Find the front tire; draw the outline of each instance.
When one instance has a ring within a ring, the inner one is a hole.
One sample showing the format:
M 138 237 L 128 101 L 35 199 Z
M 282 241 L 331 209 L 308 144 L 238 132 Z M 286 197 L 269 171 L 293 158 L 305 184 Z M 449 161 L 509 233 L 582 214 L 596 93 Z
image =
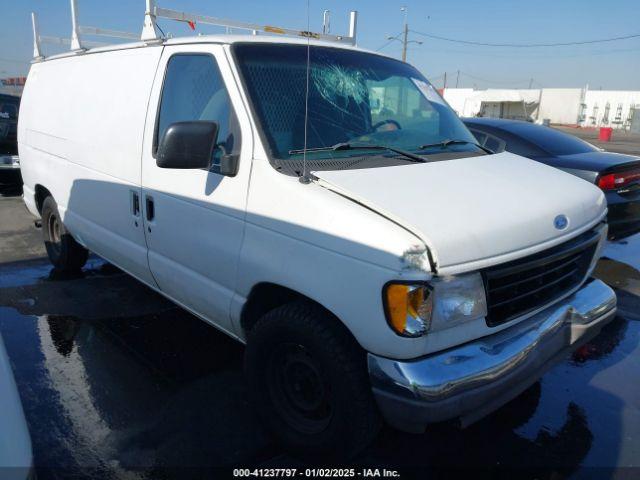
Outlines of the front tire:
M 249 333 L 245 361 L 251 396 L 264 423 L 276 438 L 287 448 L 303 457 L 343 459 L 350 458 L 364 448 L 375 438 L 381 423 L 372 393 L 366 366 L 366 355 L 343 324 L 321 308 L 306 302 L 296 302 L 274 309 L 263 316 Z
M 50 196 L 44 200 L 41 214 L 42 220 L 42 227 L 45 246 L 49 258 L 54 267 L 60 271 L 69 272 L 80 270 L 87 260 L 88 256 L 88 250 L 76 242 L 69 232 L 65 228 L 58 211 L 56 201 Z

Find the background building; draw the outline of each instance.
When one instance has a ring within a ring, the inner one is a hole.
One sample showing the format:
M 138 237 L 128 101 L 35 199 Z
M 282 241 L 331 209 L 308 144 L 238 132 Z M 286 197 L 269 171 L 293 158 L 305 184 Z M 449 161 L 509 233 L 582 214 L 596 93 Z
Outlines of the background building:
M 505 89 L 476 90 L 471 88 L 444 88 L 443 96 L 456 112 L 462 117 L 473 117 L 478 116 L 527 120 L 542 122 L 547 119 L 552 124 L 575 125 L 586 127 L 609 127 L 636 131 L 640 131 L 640 91 L 589 90 L 588 88 L 581 88 Z
M 9 77 L 5 78 L 0 78 L 0 93 L 21 96 L 24 86 L 26 82 L 26 77 Z

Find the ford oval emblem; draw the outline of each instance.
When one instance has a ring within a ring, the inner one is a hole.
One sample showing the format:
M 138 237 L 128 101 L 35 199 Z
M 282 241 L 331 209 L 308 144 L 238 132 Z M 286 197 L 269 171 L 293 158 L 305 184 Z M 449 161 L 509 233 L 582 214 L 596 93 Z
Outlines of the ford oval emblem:
M 559 230 L 563 230 L 567 228 L 569 222 L 568 218 L 564 215 L 557 215 L 554 220 L 554 224 L 555 228 Z

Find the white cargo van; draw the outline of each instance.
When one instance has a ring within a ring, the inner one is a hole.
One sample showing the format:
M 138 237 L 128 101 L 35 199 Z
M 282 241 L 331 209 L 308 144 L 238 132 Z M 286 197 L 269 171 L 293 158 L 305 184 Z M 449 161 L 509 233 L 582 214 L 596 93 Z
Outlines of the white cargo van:
M 421 73 L 406 63 L 352 46 L 356 35 L 332 37 L 300 32 L 301 39 L 261 35 L 226 35 L 165 39 L 150 34 L 155 16 L 168 13 L 150 3 L 143 42 L 75 51 L 33 62 L 23 94 L 18 135 L 26 206 L 41 219 L 47 250 L 56 269 L 80 269 L 91 250 L 246 346 L 246 369 L 253 401 L 269 429 L 292 450 L 325 454 L 351 454 L 369 442 L 377 432 L 380 417 L 404 431 L 422 432 L 428 424 L 457 418 L 465 426 L 501 406 L 532 384 L 550 367 L 595 334 L 615 315 L 616 296 L 608 286 L 590 277 L 606 235 L 606 204 L 601 190 L 567 173 L 505 152 L 497 155 L 483 149 Z M 204 20 L 183 14 L 172 18 Z M 290 32 L 266 26 L 265 31 Z

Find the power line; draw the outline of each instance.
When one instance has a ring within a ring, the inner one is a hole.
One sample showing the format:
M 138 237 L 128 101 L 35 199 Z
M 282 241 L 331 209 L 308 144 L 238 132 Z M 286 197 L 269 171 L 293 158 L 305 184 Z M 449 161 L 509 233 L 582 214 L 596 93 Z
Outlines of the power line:
M 439 80 L 443 78 L 445 74 L 442 74 L 436 77 L 428 78 L 428 81 L 433 84 L 434 83 Z
M 429 34 L 411 29 L 412 33 L 439 40 L 470 45 L 493 47 L 504 47 L 525 48 L 546 47 L 569 46 L 602 43 L 623 40 L 640 37 L 640 33 L 602 39 L 579 41 L 552 43 L 513 44 L 515 43 L 491 43 L 471 41 L 450 38 Z
M 532 84 L 536 84 L 541 87 L 544 87 L 541 83 L 532 78 L 525 79 L 519 80 L 494 80 L 485 78 L 470 74 L 461 70 L 458 70 L 454 72 L 446 72 L 438 76 L 427 79 L 432 83 L 436 83 L 446 77 L 446 75 L 456 76 L 456 85 L 459 85 L 461 82 L 459 78 L 461 75 L 472 79 L 480 82 L 484 82 L 490 84 L 510 85 L 525 84 L 525 83 Z
M 392 37 L 389 37 L 387 41 L 381 46 L 375 49 L 375 51 L 380 51 L 382 50 L 391 44 L 400 34 L 401 33 L 399 33 Z
M 507 80 L 509 81 L 501 80 L 493 80 L 480 77 L 473 75 L 463 71 L 460 71 L 460 74 L 470 78 L 488 83 L 499 84 L 517 84 L 528 83 L 532 79 L 512 80 Z
M 496 58 L 513 59 L 511 58 L 537 60 L 560 59 L 610 55 L 633 52 L 639 52 L 640 48 L 606 49 L 608 50 L 587 51 L 564 53 L 558 54 L 557 50 L 552 52 L 548 51 L 527 50 L 526 52 L 521 49 L 509 51 L 485 50 L 479 50 L 471 49 L 463 50 L 447 48 L 439 48 L 434 46 L 435 44 L 431 43 L 430 53 L 439 54 L 450 54 Z

